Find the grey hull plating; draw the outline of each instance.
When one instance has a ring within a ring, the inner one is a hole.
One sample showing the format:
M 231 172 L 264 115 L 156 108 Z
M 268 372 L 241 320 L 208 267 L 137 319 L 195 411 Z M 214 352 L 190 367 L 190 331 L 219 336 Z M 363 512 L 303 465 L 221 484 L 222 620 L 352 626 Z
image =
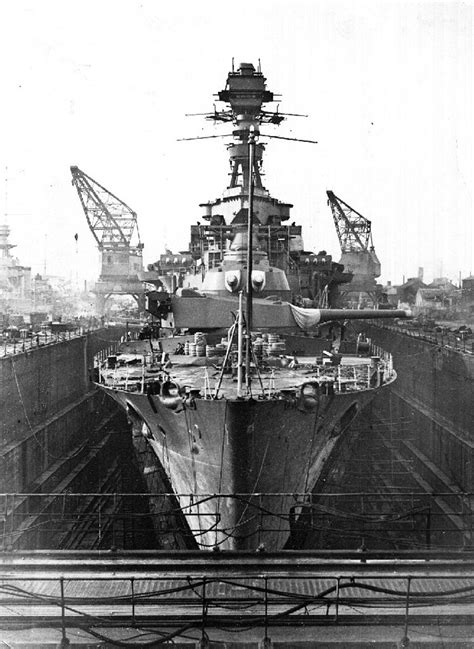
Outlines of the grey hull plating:
M 376 390 L 372 388 L 354 393 L 321 394 L 318 400 L 304 403 L 294 398 L 269 398 L 264 400 L 214 399 L 193 399 L 170 404 L 158 396 L 125 392 L 101 385 L 103 389 L 126 409 L 131 419 L 145 424 L 143 431 L 168 477 L 191 530 L 202 549 L 218 546 L 222 549 L 252 549 L 263 543 L 267 549 L 283 548 L 290 533 L 290 509 L 302 501 L 291 495 L 275 497 L 270 494 L 288 494 L 307 493 L 313 489 L 329 457 L 334 453 L 351 421 L 373 397 Z

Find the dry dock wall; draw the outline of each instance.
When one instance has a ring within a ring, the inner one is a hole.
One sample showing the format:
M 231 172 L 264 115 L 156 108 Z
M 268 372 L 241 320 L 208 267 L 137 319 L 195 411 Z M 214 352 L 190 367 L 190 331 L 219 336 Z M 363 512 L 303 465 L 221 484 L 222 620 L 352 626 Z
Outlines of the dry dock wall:
M 90 431 L 110 407 L 109 402 L 104 406 L 104 398 L 90 382 L 90 372 L 93 365 L 93 356 L 99 351 L 113 346 L 123 333 L 123 327 L 115 327 L 98 330 L 60 342 L 46 345 L 18 354 L 0 358 L 0 459 L 3 465 L 0 474 L 0 491 L 13 493 L 33 489 L 39 476 L 83 442 Z
M 453 484 L 467 492 L 474 492 L 474 355 L 457 351 L 399 331 L 393 326 L 365 325 L 363 329 L 373 342 L 393 354 L 398 379 L 391 389 L 376 399 L 374 405 L 381 419 L 392 422 L 405 420 L 409 422 L 411 440 L 424 455 L 452 479 Z

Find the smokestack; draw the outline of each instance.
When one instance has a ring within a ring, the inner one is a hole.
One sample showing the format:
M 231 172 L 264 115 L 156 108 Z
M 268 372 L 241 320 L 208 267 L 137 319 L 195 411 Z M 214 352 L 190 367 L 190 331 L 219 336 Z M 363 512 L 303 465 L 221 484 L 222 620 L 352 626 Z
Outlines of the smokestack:
M 418 270 L 418 279 L 420 279 L 420 281 L 423 281 L 424 273 L 424 269 L 423 267 L 419 267 Z

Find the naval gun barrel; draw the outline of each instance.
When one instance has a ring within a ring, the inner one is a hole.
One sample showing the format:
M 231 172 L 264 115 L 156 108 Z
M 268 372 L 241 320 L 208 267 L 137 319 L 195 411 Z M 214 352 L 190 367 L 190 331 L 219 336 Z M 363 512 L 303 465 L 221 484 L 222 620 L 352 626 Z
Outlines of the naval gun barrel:
M 378 319 L 413 318 L 412 312 L 408 310 L 370 309 L 319 309 L 320 313 L 320 322 L 348 320 Z
M 412 313 L 408 310 L 370 309 L 326 309 L 304 308 L 294 306 L 290 304 L 289 307 L 295 322 L 302 329 L 308 330 L 325 322 L 330 322 L 350 320 L 364 320 L 379 319 L 412 318 Z

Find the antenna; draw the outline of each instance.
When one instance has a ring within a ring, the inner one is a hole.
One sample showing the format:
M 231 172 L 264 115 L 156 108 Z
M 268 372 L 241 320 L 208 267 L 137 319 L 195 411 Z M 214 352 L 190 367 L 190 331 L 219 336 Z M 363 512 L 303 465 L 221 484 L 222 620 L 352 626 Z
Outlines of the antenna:
M 258 135 L 262 138 L 276 139 L 307 143 L 317 144 L 319 142 L 313 140 L 296 138 L 280 136 L 265 134 L 260 133 L 260 134 L 255 133 L 255 135 Z M 235 134 L 218 134 L 214 135 L 204 136 L 199 136 L 187 138 L 178 138 L 177 141 L 189 141 L 206 139 L 210 139 L 222 137 L 233 137 Z
M 5 165 L 5 179 L 4 177 L 5 188 L 4 192 L 5 196 L 5 211 L 4 215 L 5 217 L 4 222 L 7 223 L 8 219 L 8 167 L 9 166 Z
M 250 393 L 251 379 L 250 373 L 251 357 L 251 346 L 252 312 L 253 288 L 252 283 L 253 251 L 252 247 L 253 233 L 253 202 L 254 186 L 253 173 L 249 172 L 248 198 L 247 233 L 247 272 L 246 295 L 246 337 L 245 374 L 247 390 Z M 249 129 L 248 145 L 249 159 L 249 169 L 253 169 L 255 150 L 255 131 L 253 125 Z
M 77 290 L 79 288 L 78 275 L 78 266 L 79 262 L 78 261 L 79 257 L 78 252 L 78 240 L 79 236 L 76 232 L 74 236 L 75 242 L 75 286 Z
M 232 134 L 218 134 L 214 135 L 204 136 L 199 136 L 187 138 L 178 138 L 177 141 L 189 141 L 206 139 L 210 139 L 224 137 L 232 137 Z
M 285 140 L 298 142 L 307 143 L 311 143 L 316 144 L 319 142 L 313 140 L 307 139 L 295 138 L 280 136 L 264 134 L 261 134 L 261 137 L 275 139 Z
M 4 222 L 6 226 L 8 223 L 9 217 L 14 216 L 30 216 L 30 213 L 26 213 L 16 212 L 14 213 L 9 211 L 9 186 L 8 188 L 9 180 L 9 175 L 8 171 L 9 171 L 8 165 L 5 165 L 4 190 Z M 22 170 L 19 171 L 22 173 Z
M 43 270 L 43 279 L 45 278 L 47 270 L 47 233 L 45 233 L 44 236 L 44 251 Z

